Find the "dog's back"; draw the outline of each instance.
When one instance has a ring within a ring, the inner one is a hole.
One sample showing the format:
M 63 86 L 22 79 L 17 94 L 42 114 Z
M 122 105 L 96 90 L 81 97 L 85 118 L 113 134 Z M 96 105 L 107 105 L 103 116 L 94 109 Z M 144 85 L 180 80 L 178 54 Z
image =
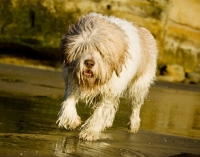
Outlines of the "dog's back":
M 124 19 L 120 19 L 113 16 L 103 16 L 100 14 L 94 13 L 90 13 L 89 16 L 96 16 L 100 18 L 103 18 L 116 25 L 125 32 L 125 33 L 128 38 L 124 39 L 128 44 L 128 52 L 130 55 L 127 59 L 126 64 L 122 67 L 122 71 L 119 78 L 114 75 L 110 78 L 114 80 L 110 82 L 116 82 L 116 85 L 112 85 L 113 92 L 117 94 L 123 93 L 127 88 L 128 89 L 129 89 L 128 95 L 130 95 L 127 97 L 132 97 L 133 93 L 131 93 L 131 87 L 136 83 L 140 85 L 142 81 L 142 85 L 150 87 L 151 82 L 152 84 L 155 78 L 155 77 L 157 62 L 157 55 L 158 53 L 155 39 L 152 35 L 147 29 L 140 27 L 133 23 L 129 22 Z M 128 87 L 125 89 L 124 87 Z M 148 92 L 147 90 L 146 93 Z

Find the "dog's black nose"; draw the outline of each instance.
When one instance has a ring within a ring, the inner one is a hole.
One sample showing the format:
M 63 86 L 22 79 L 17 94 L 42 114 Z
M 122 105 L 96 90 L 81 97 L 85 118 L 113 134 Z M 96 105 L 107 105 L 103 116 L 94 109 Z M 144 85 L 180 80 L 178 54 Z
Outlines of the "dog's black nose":
M 85 64 L 87 68 L 92 68 L 95 64 L 94 60 L 90 59 L 88 59 L 84 61 L 84 65 Z

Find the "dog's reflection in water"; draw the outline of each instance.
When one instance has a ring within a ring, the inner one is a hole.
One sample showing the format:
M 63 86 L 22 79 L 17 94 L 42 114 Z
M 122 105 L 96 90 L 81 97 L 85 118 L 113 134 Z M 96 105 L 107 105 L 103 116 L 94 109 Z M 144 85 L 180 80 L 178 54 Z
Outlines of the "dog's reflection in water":
M 54 152 L 56 156 L 62 156 L 68 154 L 75 155 L 75 156 L 79 154 L 82 155 L 87 155 L 92 156 L 90 155 L 95 155 L 95 152 L 101 153 L 105 153 L 105 151 L 103 152 L 101 152 L 102 148 L 104 151 L 104 149 L 109 148 L 110 144 L 104 141 L 99 141 L 91 142 L 80 140 L 75 136 L 62 136 L 55 145 L 54 148 Z
M 73 153 L 75 152 L 79 142 L 75 137 L 61 137 L 61 139 L 56 143 L 55 148 L 55 152 L 58 156 L 58 154 Z

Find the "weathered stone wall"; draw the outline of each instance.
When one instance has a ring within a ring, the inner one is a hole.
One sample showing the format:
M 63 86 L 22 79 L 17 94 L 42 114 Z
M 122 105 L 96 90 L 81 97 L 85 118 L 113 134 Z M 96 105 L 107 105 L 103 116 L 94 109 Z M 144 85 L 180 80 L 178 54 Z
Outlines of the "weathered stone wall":
M 173 0 L 170 6 L 168 17 L 166 25 L 164 29 L 164 36 L 163 51 L 161 55 L 162 59 L 163 62 L 168 63 L 175 63 L 181 65 L 185 68 L 185 71 L 195 70 L 200 71 L 200 15 L 200 1 L 198 0 Z
M 200 61 L 200 15 L 200 1 L 198 0 L 121 0 L 78 0 L 74 1 L 70 0 L 0 0 L 0 48 L 2 48 L 8 43 L 17 43 L 17 44 L 29 47 L 35 50 L 48 50 L 58 48 L 61 36 L 65 33 L 67 26 L 83 14 L 94 11 L 108 15 L 114 15 L 121 18 L 125 18 L 130 21 L 135 22 L 139 25 L 143 26 L 150 30 L 157 40 L 158 46 L 160 52 L 159 57 L 159 61 L 160 65 L 174 63 L 182 65 L 187 71 L 198 70 Z

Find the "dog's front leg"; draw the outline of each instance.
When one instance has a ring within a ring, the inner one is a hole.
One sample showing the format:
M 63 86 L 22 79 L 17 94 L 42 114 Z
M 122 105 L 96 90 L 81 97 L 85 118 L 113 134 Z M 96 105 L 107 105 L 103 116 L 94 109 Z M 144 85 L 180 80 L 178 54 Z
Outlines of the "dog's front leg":
M 81 128 L 81 131 L 79 135 L 79 138 L 85 140 L 89 141 L 93 141 L 99 139 L 100 137 L 101 131 L 105 130 L 106 128 L 111 127 L 118 107 L 118 102 L 114 101 L 107 101 L 103 100 L 105 101 L 98 103 L 98 107 L 95 110 L 93 114 L 85 123 Z
M 70 129 L 72 130 L 79 126 L 81 123 L 81 119 L 78 115 L 76 110 L 76 106 L 75 108 L 77 102 L 76 97 L 74 95 L 64 96 L 64 101 L 62 103 L 61 109 L 58 115 L 59 115 L 57 122 L 59 127 L 65 127 L 66 129 Z

